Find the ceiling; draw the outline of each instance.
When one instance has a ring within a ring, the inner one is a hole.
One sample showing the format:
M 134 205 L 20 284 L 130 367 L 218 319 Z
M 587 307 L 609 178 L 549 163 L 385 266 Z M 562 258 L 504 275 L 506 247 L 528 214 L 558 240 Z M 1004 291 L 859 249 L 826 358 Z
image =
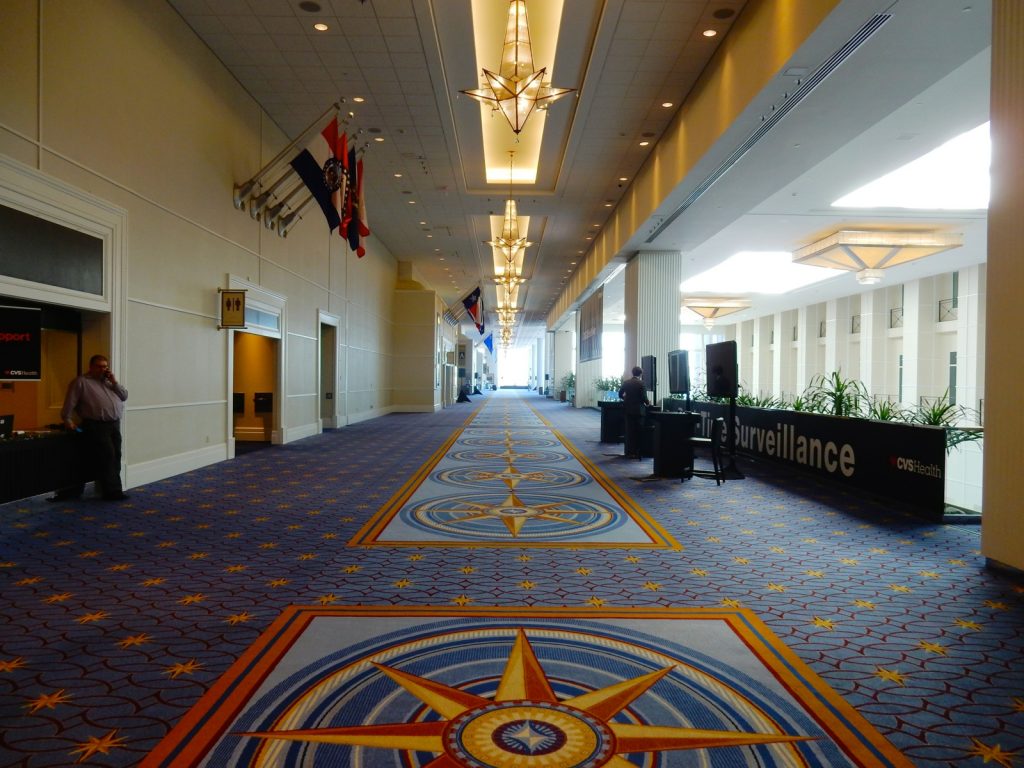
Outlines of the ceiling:
M 684 256 L 686 275 L 696 274 L 740 250 L 793 250 L 837 229 L 935 227 L 964 232 L 964 247 L 889 271 L 894 282 L 985 261 L 985 211 L 838 210 L 830 206 L 840 196 L 988 119 L 989 1 L 983 0 L 845 0 L 621 249 L 623 259 L 640 250 L 679 250 Z M 473 42 L 473 3 L 508 5 L 504 0 L 168 0 L 289 138 L 299 135 L 340 96 L 354 114 L 346 130 L 365 150 L 367 208 L 372 232 L 399 261 L 411 262 L 421 278 L 451 306 L 476 286 L 483 285 L 485 308 L 495 307 L 492 217 L 502 216 L 509 183 L 487 184 L 484 136 L 487 121 L 502 121 L 459 92 L 479 85 L 479 68 Z M 517 344 L 543 333 L 550 308 L 675 116 L 680 105 L 749 0 L 565 0 L 555 51 L 534 39 L 534 65 L 547 68 L 552 85 L 578 89 L 531 119 L 543 127 L 536 182 L 511 187 L 520 217 L 529 217 L 529 229 Z M 753 296 L 753 307 L 730 319 L 741 319 L 864 290 L 849 272 L 787 296 Z M 817 88 L 799 87 L 880 11 L 890 13 Z M 503 152 L 521 150 L 509 128 Z M 539 6 L 530 16 L 531 27 L 546 24 Z M 491 47 L 499 51 L 504 30 L 497 29 Z M 312 29 L 317 21 L 329 25 L 323 34 Z M 480 64 L 497 71 L 498 58 Z

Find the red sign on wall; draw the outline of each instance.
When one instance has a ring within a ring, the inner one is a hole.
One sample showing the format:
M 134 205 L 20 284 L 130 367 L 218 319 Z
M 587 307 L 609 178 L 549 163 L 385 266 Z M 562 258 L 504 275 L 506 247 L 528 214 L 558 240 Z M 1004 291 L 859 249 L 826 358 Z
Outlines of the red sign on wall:
M 41 322 L 42 310 L 35 308 L 0 306 L 0 380 L 39 380 L 41 368 Z

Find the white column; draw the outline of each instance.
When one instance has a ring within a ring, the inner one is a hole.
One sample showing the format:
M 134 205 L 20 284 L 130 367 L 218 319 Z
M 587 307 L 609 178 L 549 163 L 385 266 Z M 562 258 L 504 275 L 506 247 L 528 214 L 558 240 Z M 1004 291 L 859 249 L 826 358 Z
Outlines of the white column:
M 819 321 L 817 309 L 817 305 L 801 306 L 797 311 L 798 337 L 798 347 L 796 353 L 796 390 L 794 394 L 798 394 L 804 390 L 814 376 L 819 373 L 817 364 L 819 329 Z
M 905 402 L 920 405 L 922 397 L 935 397 L 942 394 L 945 388 L 945 381 L 939 378 L 938 371 L 947 368 L 936 357 L 935 322 L 937 307 L 934 278 L 928 278 L 904 283 L 903 330 L 903 393 Z
M 574 354 L 574 341 L 575 331 L 574 320 L 570 320 L 564 324 L 562 328 L 553 333 L 553 363 L 551 383 L 552 391 L 556 397 L 562 388 L 562 379 L 568 374 L 574 372 L 575 367 Z
M 640 364 L 640 357 L 653 354 L 657 359 L 657 395 L 659 400 L 668 394 L 668 352 L 678 349 L 681 327 L 679 319 L 681 301 L 679 286 L 682 281 L 682 255 L 676 251 L 640 251 L 627 267 L 625 292 L 627 313 L 625 333 L 627 339 L 625 364 L 627 369 Z M 635 333 L 635 357 L 631 359 L 629 337 Z M 635 306 L 636 325 L 630 322 L 630 306 Z M 632 294 L 635 304 L 629 299 Z
M 796 387 L 797 349 L 794 339 L 794 328 L 797 324 L 798 312 L 791 310 L 775 314 L 774 322 L 774 336 L 775 342 L 773 360 L 772 387 L 772 394 L 776 397 L 784 397 L 791 398 L 800 391 Z M 799 329 L 796 334 L 799 338 Z
M 861 295 L 860 300 L 860 379 L 865 385 L 872 396 L 888 396 L 895 401 L 897 393 L 887 391 L 887 341 L 888 311 L 885 292 L 881 290 L 873 290 Z
M 981 264 L 965 268 L 959 271 L 958 310 L 957 323 L 958 327 L 957 342 L 958 403 L 974 411 L 981 411 L 985 388 L 985 372 L 983 362 L 985 358 L 985 324 L 986 264 Z
M 826 338 L 825 373 L 841 372 L 844 376 L 848 376 L 847 356 L 848 352 L 849 318 L 849 297 L 830 300 L 826 303 Z

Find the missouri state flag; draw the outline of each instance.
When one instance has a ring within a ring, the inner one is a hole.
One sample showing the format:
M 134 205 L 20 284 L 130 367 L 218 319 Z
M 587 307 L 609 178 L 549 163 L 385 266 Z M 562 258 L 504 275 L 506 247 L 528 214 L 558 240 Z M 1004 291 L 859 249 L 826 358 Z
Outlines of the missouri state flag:
M 483 310 L 480 286 L 479 286 L 462 300 L 467 313 L 474 322 L 479 333 L 484 334 Z
M 336 116 L 325 128 L 310 141 L 307 145 L 290 163 L 318 203 L 326 218 L 331 231 L 341 226 L 341 214 L 338 208 L 338 198 L 335 193 L 340 189 L 342 182 L 342 166 L 336 155 L 338 139 L 338 124 Z

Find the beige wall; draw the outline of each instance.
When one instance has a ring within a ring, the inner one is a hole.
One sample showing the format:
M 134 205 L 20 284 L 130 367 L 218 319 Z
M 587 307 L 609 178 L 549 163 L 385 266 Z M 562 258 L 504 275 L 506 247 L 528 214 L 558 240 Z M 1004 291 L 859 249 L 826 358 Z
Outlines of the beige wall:
M 394 378 L 393 385 L 395 410 L 429 411 L 440 405 L 440 389 L 435 387 L 436 379 L 435 370 L 439 345 L 437 317 L 441 311 L 435 292 L 426 290 L 405 289 L 396 291 L 394 335 Z M 447 327 L 443 320 L 441 326 Z
M 1024 130 L 1024 5 L 1020 0 L 995 0 L 993 7 L 991 130 L 993 151 L 991 169 L 991 201 L 989 210 L 987 296 L 985 402 L 985 445 L 982 550 L 986 558 L 1024 570 L 1024 529 L 1022 512 L 1024 449 L 1024 409 L 1020 408 L 1021 381 L 1024 376 L 1024 357 L 1021 353 L 1020 331 L 1024 318 L 1021 289 L 1024 284 L 1024 261 L 1021 257 L 1021 244 L 1024 240 L 1024 143 L 1020 139 Z
M 284 298 L 282 352 L 282 434 L 285 441 L 318 431 L 319 310 L 339 316 L 337 397 L 341 425 L 385 413 L 390 409 L 395 261 L 379 241 L 369 237 L 366 257 L 359 259 L 313 215 L 307 215 L 283 239 L 231 206 L 232 185 L 250 177 L 288 142 L 167 3 L 150 0 L 46 0 L 4 0 L 0 37 L 0 153 L 126 212 L 127 241 L 112 318 L 84 330 L 85 352 L 120 338 L 120 349 L 111 351 L 130 394 L 124 432 L 129 486 L 226 458 L 231 418 L 228 375 L 228 332 L 217 330 L 218 287 L 226 287 L 229 274 Z

